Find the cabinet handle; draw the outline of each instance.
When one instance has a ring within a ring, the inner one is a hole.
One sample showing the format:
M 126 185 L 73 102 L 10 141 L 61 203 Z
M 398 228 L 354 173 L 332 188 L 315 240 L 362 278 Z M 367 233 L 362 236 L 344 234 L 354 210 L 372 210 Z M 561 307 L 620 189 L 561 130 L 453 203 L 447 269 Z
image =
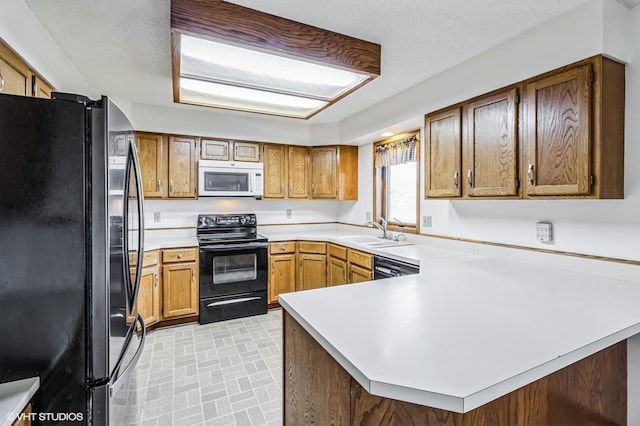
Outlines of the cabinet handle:
M 529 163 L 527 172 L 528 180 L 529 184 L 532 185 L 534 184 L 534 179 L 533 175 L 534 171 L 534 165 Z
M 181 254 L 183 253 L 180 253 L 177 255 L 178 259 L 181 259 L 183 255 Z
M 0 73 L 0 92 L 2 92 L 4 88 L 5 84 L 5 81 L 3 77 L 1 71 Z
M 272 267 L 271 273 L 273 274 L 275 269 L 275 265 L 273 261 L 272 260 L 271 269 Z
M 234 149 L 234 160 L 237 160 L 238 156 L 238 146 L 235 146 Z
M 192 282 L 195 282 L 195 270 L 192 270 Z
M 289 187 L 289 193 L 292 194 L 293 192 L 293 186 L 290 182 Z
M 155 275 L 155 287 L 159 286 L 158 285 L 158 283 L 159 277 L 157 273 Z
M 174 190 L 173 187 L 173 181 L 171 178 L 169 183 L 170 187 L 170 192 L 174 193 L 173 192 Z
M 286 249 L 286 248 L 283 244 L 281 247 L 281 251 L 285 251 Z
M 473 187 L 472 180 L 473 182 L 473 172 L 470 168 L 470 170 L 468 170 L 467 179 L 468 187 L 471 188 Z
M 284 194 L 284 183 L 281 183 L 281 193 Z
M 315 195 L 315 184 L 312 184 L 311 189 L 312 196 L 314 193 Z
M 457 188 L 459 187 L 458 180 L 459 177 L 459 173 L 460 172 L 456 171 L 453 178 L 454 180 L 454 187 Z

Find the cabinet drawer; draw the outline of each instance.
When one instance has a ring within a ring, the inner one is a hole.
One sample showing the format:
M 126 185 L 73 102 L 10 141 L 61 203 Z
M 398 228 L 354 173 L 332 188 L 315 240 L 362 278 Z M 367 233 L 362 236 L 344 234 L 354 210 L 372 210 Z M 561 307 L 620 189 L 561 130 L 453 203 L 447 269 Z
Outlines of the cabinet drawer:
M 372 269 L 372 260 L 373 256 L 369 254 L 349 249 L 348 252 L 348 257 L 349 263 L 361 266 L 368 269 Z
M 347 258 L 347 248 L 345 247 L 333 244 L 329 244 L 329 252 L 330 256 L 341 259 L 346 260 Z
M 309 253 L 326 254 L 326 243 L 322 242 L 315 242 L 303 241 L 298 243 L 298 248 L 299 252 L 304 253 Z
M 295 253 L 296 247 L 295 242 L 275 242 L 269 244 L 270 254 L 293 253 Z
M 171 249 L 162 251 L 162 259 L 163 263 L 187 262 L 196 260 L 196 248 L 183 248 L 179 249 Z
M 146 267 L 158 264 L 159 257 L 159 253 L 156 249 L 152 251 L 145 251 L 143 257 L 143 267 Z M 137 265 L 137 257 L 136 253 L 130 253 L 129 258 L 130 266 L 134 266 Z

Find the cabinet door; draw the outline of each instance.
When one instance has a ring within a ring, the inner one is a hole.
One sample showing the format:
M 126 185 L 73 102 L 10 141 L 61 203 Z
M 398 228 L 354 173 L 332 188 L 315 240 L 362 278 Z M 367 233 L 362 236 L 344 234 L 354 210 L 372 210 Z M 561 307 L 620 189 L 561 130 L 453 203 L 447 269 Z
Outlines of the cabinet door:
M 329 259 L 329 263 L 328 267 L 329 271 L 328 276 L 328 286 L 333 286 L 342 285 L 347 283 L 347 262 L 341 259 L 330 256 Z
M 461 109 L 457 107 L 445 111 L 425 116 L 425 198 L 432 198 L 441 197 L 446 198 L 457 197 L 461 196 L 461 178 L 460 174 L 461 162 Z
M 315 254 L 299 253 L 299 277 L 297 290 L 305 290 L 326 287 L 327 281 L 327 255 Z
M 164 139 L 163 135 L 138 133 L 136 137 L 140 167 L 142 184 L 145 198 L 161 198 L 167 193 L 166 188 L 167 183 L 164 158 Z
M 198 314 L 198 280 L 196 275 L 197 269 L 195 263 L 178 263 L 163 266 L 162 286 L 163 290 L 163 300 L 162 313 L 163 319 Z
M 354 283 L 373 280 L 373 274 L 372 270 L 363 268 L 357 265 L 349 264 L 349 283 Z
M 277 144 L 265 144 L 263 150 L 264 150 L 263 163 L 264 169 L 263 198 L 269 198 L 284 199 L 286 195 L 285 189 L 287 173 L 286 164 L 286 146 Z
M 189 137 L 173 137 L 169 137 L 168 148 L 168 168 L 169 190 L 169 197 L 182 198 L 195 198 L 197 193 L 197 169 L 196 146 L 196 139 Z
M 25 96 L 32 96 L 32 73 L 28 66 L 10 50 L 0 43 L 0 93 Z
M 160 318 L 160 302 L 159 273 L 158 266 L 149 267 L 143 268 L 141 276 L 139 292 L 137 302 L 137 312 L 141 314 L 144 320 L 145 325 L 151 325 L 157 323 Z
M 43 80 L 38 76 L 34 75 L 32 79 L 33 85 L 33 96 L 41 98 L 51 99 L 52 88 Z
M 256 162 L 260 162 L 260 143 L 254 142 L 249 142 L 235 141 L 233 145 L 233 160 L 237 161 Z
M 296 258 L 295 254 L 283 254 L 270 256 L 269 292 L 269 303 L 278 303 L 278 294 L 292 292 L 296 290 Z
M 311 150 L 311 198 L 319 198 L 336 199 L 336 172 L 337 152 L 335 147 L 313 147 Z
M 229 160 L 230 148 L 230 141 L 226 140 L 210 139 L 201 138 L 201 159 L 226 161 Z
M 307 147 L 301 146 L 288 146 L 288 198 L 305 199 L 309 198 L 309 190 L 310 186 L 309 179 L 309 151 Z
M 526 176 L 526 195 L 585 195 L 590 193 L 591 161 L 591 84 L 592 67 L 590 63 L 526 84 L 525 89 L 524 145 Z
M 464 165 L 466 191 L 469 196 L 512 196 L 517 194 L 517 109 L 517 88 L 489 96 L 466 105 L 465 135 Z

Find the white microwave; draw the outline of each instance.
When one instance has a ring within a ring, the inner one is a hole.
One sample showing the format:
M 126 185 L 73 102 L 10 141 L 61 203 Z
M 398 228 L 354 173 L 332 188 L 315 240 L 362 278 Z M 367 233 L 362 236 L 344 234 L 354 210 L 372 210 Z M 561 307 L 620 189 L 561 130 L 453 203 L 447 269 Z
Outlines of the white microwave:
M 262 197 L 263 193 L 263 163 L 228 161 L 206 160 L 200 160 L 198 168 L 198 196 L 236 197 L 240 196 L 253 197 Z

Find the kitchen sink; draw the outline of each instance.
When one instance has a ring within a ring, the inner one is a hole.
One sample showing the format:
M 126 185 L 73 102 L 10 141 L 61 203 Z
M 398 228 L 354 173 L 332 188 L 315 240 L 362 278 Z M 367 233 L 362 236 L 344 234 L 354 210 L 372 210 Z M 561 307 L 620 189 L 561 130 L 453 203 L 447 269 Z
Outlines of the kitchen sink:
M 358 235 L 359 236 L 348 236 L 340 237 L 340 239 L 354 244 L 361 245 L 367 247 L 374 248 L 391 247 L 398 246 L 413 245 L 413 242 L 403 241 L 397 241 L 385 239 L 378 237 Z

